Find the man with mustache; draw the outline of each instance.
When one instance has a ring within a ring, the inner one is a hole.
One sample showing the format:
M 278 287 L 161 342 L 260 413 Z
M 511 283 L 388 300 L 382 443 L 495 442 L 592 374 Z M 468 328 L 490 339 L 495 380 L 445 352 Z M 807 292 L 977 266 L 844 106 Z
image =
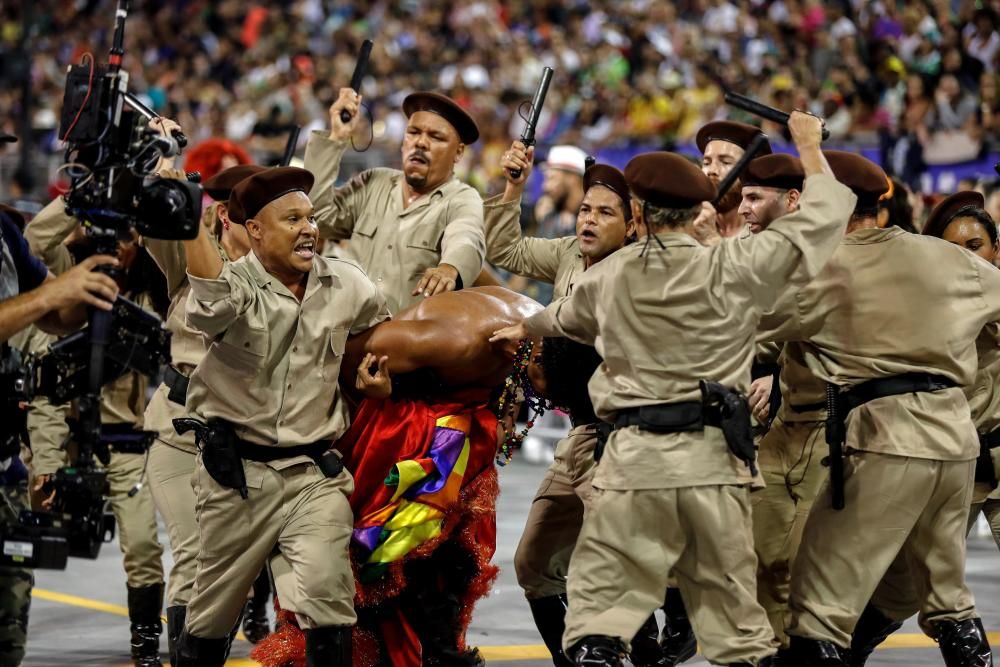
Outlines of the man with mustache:
M 191 376 L 186 405 L 198 426 L 200 450 L 193 478 L 200 545 L 197 574 L 178 651 L 178 666 L 223 665 L 229 637 L 251 585 L 275 551 L 287 557 L 292 575 L 276 581 L 283 608 L 294 613 L 304 631 L 308 664 L 351 665 L 351 626 L 355 624 L 353 575 L 347 553 L 354 519 L 348 501 L 354 482 L 330 447 L 348 428 L 350 417 L 337 382 L 347 340 L 389 317 L 384 297 L 359 267 L 350 262 L 319 257 L 315 251 L 318 233 L 308 192 L 314 180 L 307 170 L 284 167 L 259 172 L 236 185 L 229 200 L 229 220 L 246 228 L 252 252 L 237 261 L 225 263 L 204 228 L 197 239 L 184 242 L 191 292 L 187 306 L 188 322 L 213 340 L 206 354 Z M 378 372 L 362 390 L 380 396 L 388 377 Z
M 328 136 L 316 131 L 310 139 L 305 153 L 305 168 L 317 176 L 310 198 L 315 202 L 317 223 L 322 236 L 336 241 L 350 239 L 348 251 L 382 291 L 393 313 L 427 296 L 472 285 L 481 272 L 485 251 L 482 200 L 476 191 L 454 177 L 454 166 L 463 157 L 466 146 L 478 141 L 479 131 L 474 119 L 456 103 L 445 96 L 430 92 L 413 93 L 403 100 L 403 110 L 409 118 L 401 150 L 402 170 L 379 168 L 363 171 L 341 187 L 335 187 L 342 157 L 359 115 L 361 98 L 350 88 L 341 88 L 339 97 L 330 108 L 331 130 Z M 351 120 L 344 124 L 339 116 L 343 109 L 351 113 Z

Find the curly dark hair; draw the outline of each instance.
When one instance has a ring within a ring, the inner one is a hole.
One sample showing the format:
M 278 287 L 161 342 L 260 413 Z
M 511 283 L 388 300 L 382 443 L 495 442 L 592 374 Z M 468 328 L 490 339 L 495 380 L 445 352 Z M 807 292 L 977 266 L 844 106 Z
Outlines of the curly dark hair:
M 594 372 L 603 361 L 594 347 L 581 344 L 565 338 L 543 338 L 540 366 L 545 377 L 547 398 L 555 405 L 569 412 L 572 422 L 579 425 L 598 422 L 589 394 L 587 385 Z

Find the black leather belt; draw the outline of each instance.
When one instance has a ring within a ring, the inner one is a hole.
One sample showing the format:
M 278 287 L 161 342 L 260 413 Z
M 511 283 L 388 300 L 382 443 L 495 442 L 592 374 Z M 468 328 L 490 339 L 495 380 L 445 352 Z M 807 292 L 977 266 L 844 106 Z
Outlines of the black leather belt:
M 168 400 L 185 407 L 187 394 L 189 383 L 189 378 L 171 365 L 169 365 L 165 368 L 164 375 L 164 383 L 169 387 Z
M 619 411 L 616 416 L 615 429 L 635 426 L 642 430 L 659 433 L 672 433 L 704 430 L 704 425 L 719 426 L 719 416 L 710 414 L 705 411 L 702 403 L 697 401 L 668 403 L 631 408 Z
M 944 376 L 922 373 L 910 373 L 883 378 L 879 378 L 867 381 L 853 387 L 841 395 L 844 401 L 846 413 L 866 403 L 879 398 L 916 392 L 931 392 L 951 388 L 956 386 L 955 382 Z
M 275 460 L 291 458 L 299 456 L 306 456 L 318 460 L 328 450 L 332 447 L 333 440 L 323 440 L 305 445 L 289 447 L 264 446 L 238 439 L 236 449 L 242 459 L 263 463 L 267 463 Z
M 152 443 L 157 433 L 135 429 L 131 424 L 105 424 L 101 426 L 100 440 L 111 447 L 115 452 L 126 454 L 144 454 Z

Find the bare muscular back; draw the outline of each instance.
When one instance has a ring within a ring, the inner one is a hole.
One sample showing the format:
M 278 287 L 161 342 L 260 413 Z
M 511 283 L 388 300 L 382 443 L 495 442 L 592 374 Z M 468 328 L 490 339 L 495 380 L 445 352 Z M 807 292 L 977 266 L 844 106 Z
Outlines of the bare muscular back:
M 529 298 L 502 287 L 490 286 L 443 293 L 424 300 L 400 312 L 393 320 L 384 322 L 349 340 L 342 369 L 342 382 L 353 387 L 355 371 L 365 353 L 388 356 L 390 374 L 396 375 L 422 369 L 431 369 L 442 383 L 450 387 L 493 387 L 502 382 L 510 369 L 514 348 L 504 343 L 490 344 L 488 339 L 494 331 L 517 323 L 542 309 L 541 305 Z

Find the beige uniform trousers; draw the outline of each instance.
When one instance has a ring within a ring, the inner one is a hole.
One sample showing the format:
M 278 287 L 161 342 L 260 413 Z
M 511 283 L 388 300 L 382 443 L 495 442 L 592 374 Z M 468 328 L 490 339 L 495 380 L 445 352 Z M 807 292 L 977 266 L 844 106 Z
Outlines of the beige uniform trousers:
M 186 605 L 191 598 L 197 565 L 198 544 L 198 529 L 195 513 L 196 498 L 192 487 L 192 477 L 195 467 L 196 453 L 193 435 L 179 436 L 173 428 L 172 419 L 185 416 L 185 407 L 172 402 L 167 397 L 170 389 L 162 382 L 150 400 L 145 413 L 146 428 L 158 431 L 158 437 L 150 448 L 147 475 L 149 486 L 156 508 L 166 524 L 173 562 L 168 578 L 166 596 L 166 607 Z
M 797 557 L 793 565 L 790 599 L 791 619 L 787 634 L 828 641 L 847 648 L 856 622 L 869 600 L 891 618 L 905 618 L 919 609 L 921 629 L 929 633 L 928 623 L 939 620 L 964 620 L 976 616 L 973 597 L 965 583 L 966 530 L 975 461 L 943 461 L 855 451 L 845 462 L 845 509 L 838 511 L 832 508 L 829 484 L 824 486 L 809 515 Z
M 127 583 L 130 587 L 140 587 L 163 583 L 162 548 L 158 540 L 158 531 L 154 506 L 150 490 L 145 484 L 130 498 L 128 494 L 141 479 L 146 456 L 142 454 L 119 453 L 112 450 L 110 461 L 107 467 L 107 477 L 110 489 L 109 501 L 116 519 L 118 536 Z
M 996 543 L 1000 548 L 1000 489 L 991 489 L 988 485 L 979 483 L 975 485 L 967 529 L 967 533 L 971 531 L 977 520 L 981 511 L 986 518 Z
M 196 496 L 200 546 L 194 592 L 188 606 L 186 631 L 200 638 L 225 638 L 237 621 L 251 587 L 264 565 L 274 559 L 283 609 L 295 613 L 301 628 L 353 625 L 356 620 L 353 604 L 355 587 L 348 551 L 354 518 L 347 499 L 354 487 L 352 476 L 346 471 L 334 478 L 326 478 L 314 463 L 298 463 L 279 470 L 262 463 L 243 461 L 250 496 L 244 501 L 236 490 L 220 486 L 206 471 L 199 456 L 193 479 Z M 274 557 L 276 548 L 287 563 Z
M 175 447 L 158 438 L 150 448 L 147 475 L 151 494 L 156 507 L 166 524 L 173 562 L 169 575 L 166 596 L 166 607 L 187 605 L 193 592 L 194 579 L 197 568 L 198 542 L 198 526 L 195 515 L 196 500 L 192 485 L 192 475 L 195 469 L 196 455 L 192 452 Z
M 756 662 L 775 652 L 776 644 L 765 614 L 755 598 L 756 561 L 752 544 L 749 491 L 745 486 L 727 485 L 623 491 L 594 488 L 585 521 L 571 561 L 568 584 L 569 606 L 563 643 L 566 650 L 588 635 L 612 636 L 628 643 L 654 610 L 662 605 L 669 571 L 675 576 L 704 656 L 713 663 Z
M 528 600 L 566 594 L 566 577 L 571 556 L 582 526 L 585 511 L 591 495 L 591 481 L 595 471 L 594 450 L 598 439 L 592 426 L 575 427 L 557 444 L 553 461 L 542 480 L 529 510 L 524 530 L 514 555 L 514 566 L 518 582 Z
M 787 643 L 784 630 L 787 623 L 791 565 L 798 550 L 806 520 L 814 500 L 828 475 L 828 470 L 821 463 L 826 451 L 824 422 L 785 422 L 778 418 L 759 444 L 758 465 L 766 487 L 751 493 L 754 546 L 758 561 L 757 572 L 757 598 L 766 611 L 776 635 L 783 643 Z

